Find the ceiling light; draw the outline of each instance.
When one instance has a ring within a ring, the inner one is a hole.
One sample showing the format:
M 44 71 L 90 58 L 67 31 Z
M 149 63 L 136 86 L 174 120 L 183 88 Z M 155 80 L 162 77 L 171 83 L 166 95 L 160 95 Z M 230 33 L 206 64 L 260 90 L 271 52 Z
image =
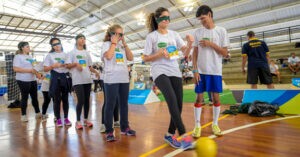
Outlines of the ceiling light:
M 137 20 L 137 25 L 141 26 L 144 25 L 145 25 L 146 21 L 145 17 L 145 13 L 142 12 L 136 16 Z
M 103 25 L 102 28 L 103 30 L 107 30 L 109 27 L 109 25 Z

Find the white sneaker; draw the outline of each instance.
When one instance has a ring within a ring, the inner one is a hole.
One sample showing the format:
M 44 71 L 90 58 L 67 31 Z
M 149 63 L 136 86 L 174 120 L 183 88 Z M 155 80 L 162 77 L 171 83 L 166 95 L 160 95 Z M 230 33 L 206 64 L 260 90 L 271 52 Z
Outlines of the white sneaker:
M 28 119 L 26 115 L 22 115 L 21 117 L 21 121 L 24 122 L 28 122 Z
M 42 114 L 39 112 L 40 113 L 36 113 L 35 118 L 38 119 L 42 118 Z
M 105 133 L 106 129 L 105 125 L 103 123 L 100 128 L 100 133 Z
M 114 126 L 113 124 L 114 128 L 120 127 L 120 123 L 121 122 L 118 121 L 114 122 Z
M 42 115 L 42 120 L 43 122 L 47 121 L 48 115 L 49 114 L 44 114 L 46 115 Z

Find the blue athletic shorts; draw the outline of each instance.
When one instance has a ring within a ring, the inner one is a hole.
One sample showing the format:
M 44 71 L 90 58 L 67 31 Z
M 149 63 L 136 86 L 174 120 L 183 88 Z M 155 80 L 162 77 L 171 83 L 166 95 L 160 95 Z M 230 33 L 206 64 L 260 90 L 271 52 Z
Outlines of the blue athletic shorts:
M 206 91 L 207 92 L 223 93 L 222 92 L 222 76 L 216 75 L 210 75 L 200 74 L 200 76 L 201 80 L 195 86 L 195 93 L 202 93 Z

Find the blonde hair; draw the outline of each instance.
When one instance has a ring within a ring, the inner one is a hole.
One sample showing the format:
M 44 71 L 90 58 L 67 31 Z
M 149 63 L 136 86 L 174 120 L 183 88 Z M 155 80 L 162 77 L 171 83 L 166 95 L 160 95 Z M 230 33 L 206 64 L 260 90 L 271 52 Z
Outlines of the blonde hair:
M 119 24 L 115 24 L 111 26 L 107 29 L 107 30 L 103 41 L 106 42 L 107 41 L 111 41 L 111 37 L 110 32 L 114 32 L 116 29 L 123 29 Z

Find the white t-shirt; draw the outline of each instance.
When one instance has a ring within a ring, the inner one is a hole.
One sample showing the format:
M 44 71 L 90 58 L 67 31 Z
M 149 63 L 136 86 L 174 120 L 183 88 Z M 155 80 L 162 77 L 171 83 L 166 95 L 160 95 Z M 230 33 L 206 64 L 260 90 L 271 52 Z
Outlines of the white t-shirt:
M 299 57 L 294 57 L 296 58 L 290 57 L 288 59 L 288 63 L 292 64 L 296 64 L 296 63 L 300 62 L 300 61 Z
M 98 79 L 103 80 L 104 80 L 104 71 L 103 69 L 101 73 L 100 69 L 99 72 L 100 78 Z
M 99 80 L 95 73 L 91 73 L 91 78 L 94 80 Z M 95 69 L 96 70 L 99 74 L 99 71 Z
M 277 69 L 278 71 L 278 67 L 275 63 L 273 67 L 270 63 L 269 67 L 270 65 L 270 71 L 271 73 L 275 73 L 276 71 Z
M 36 60 L 31 57 L 33 56 L 22 54 L 17 54 L 14 58 L 13 63 L 13 67 L 17 67 L 27 69 L 32 69 L 37 64 Z M 16 75 L 16 80 L 27 82 L 35 81 L 36 79 L 35 75 L 31 73 L 21 73 L 17 72 Z
M 66 64 L 74 63 L 78 63 L 82 66 L 83 70 L 81 71 L 80 71 L 75 67 L 71 69 L 70 69 L 72 80 L 72 82 L 73 86 L 81 84 L 89 84 L 93 82 L 91 76 L 90 66 L 92 66 L 92 62 L 91 58 L 90 53 L 85 50 L 78 50 L 75 48 L 69 53 L 68 58 L 66 61 Z
M 105 66 L 104 67 L 104 83 L 129 83 L 129 77 L 127 65 L 127 60 L 124 48 L 121 47 L 123 46 L 119 43 L 117 44 L 113 58 L 110 60 L 104 57 L 104 54 L 109 50 L 111 43 L 110 41 L 107 41 L 103 43 L 102 48 L 101 57 L 103 58 Z
M 201 47 L 199 43 L 200 40 L 209 40 L 217 45 L 221 47 L 229 47 L 229 40 L 226 29 L 222 27 L 216 26 L 214 26 L 216 27 L 210 30 L 203 27 L 196 30 L 194 34 L 195 41 L 193 45 L 194 47 L 198 47 L 198 56 L 197 61 L 198 71 L 200 74 L 215 75 L 222 75 L 222 55 L 216 52 L 213 48 L 207 47 Z
M 66 64 L 65 63 L 65 62 L 67 58 L 68 55 L 66 53 L 62 52 L 59 53 L 55 52 L 51 52 L 49 53 L 48 53 L 44 61 L 44 66 L 50 66 L 56 63 Z M 60 68 L 54 68 L 53 70 L 59 73 L 67 73 L 69 70 L 67 68 L 63 67 L 58 67 Z
M 146 40 L 146 42 L 144 50 L 144 55 L 149 55 L 157 53 L 157 51 L 161 48 L 166 48 L 173 47 L 177 49 L 178 52 L 185 44 L 185 43 L 177 32 L 170 30 L 169 29 L 167 34 L 161 34 L 157 31 L 154 31 L 147 35 Z M 154 81 L 158 76 L 164 74 L 168 76 L 182 77 L 182 73 L 180 72 L 179 65 L 177 59 L 167 59 L 163 57 L 151 62 L 151 73 Z
M 50 72 L 44 72 L 44 62 L 42 62 L 40 63 L 34 67 L 34 69 L 40 72 L 42 72 L 42 73 L 44 76 L 44 78 L 41 82 L 41 91 L 49 91 L 50 83 Z

